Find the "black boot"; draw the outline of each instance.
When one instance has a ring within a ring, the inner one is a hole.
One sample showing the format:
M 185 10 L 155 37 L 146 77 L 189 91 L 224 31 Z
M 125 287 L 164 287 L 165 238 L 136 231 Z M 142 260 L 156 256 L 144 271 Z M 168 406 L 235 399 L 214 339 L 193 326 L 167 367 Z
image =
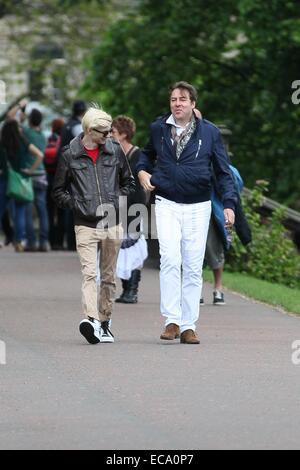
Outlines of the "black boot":
M 128 282 L 128 287 L 123 298 L 122 302 L 130 304 L 137 303 L 138 301 L 137 295 L 138 291 L 138 286 L 141 279 L 141 271 L 137 269 L 133 270 L 130 278 Z
M 124 296 L 126 295 L 128 288 L 129 280 L 127 280 L 121 279 L 122 283 L 123 292 L 121 293 L 120 297 L 115 300 L 116 303 L 124 303 Z

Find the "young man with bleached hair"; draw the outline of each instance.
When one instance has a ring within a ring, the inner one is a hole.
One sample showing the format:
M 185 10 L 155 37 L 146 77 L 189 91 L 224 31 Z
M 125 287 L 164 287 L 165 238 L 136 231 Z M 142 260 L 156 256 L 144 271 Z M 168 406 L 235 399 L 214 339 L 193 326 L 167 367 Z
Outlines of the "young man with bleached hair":
M 111 116 L 102 110 L 91 107 L 85 114 L 82 120 L 83 132 L 72 140 L 69 145 L 64 148 L 57 169 L 53 190 L 53 197 L 59 207 L 72 209 L 74 216 L 77 252 L 80 260 L 83 279 L 82 290 L 82 303 L 85 319 L 81 321 L 79 328 L 81 333 L 91 345 L 101 342 L 110 343 L 114 342 L 114 337 L 110 329 L 110 324 L 116 287 L 115 276 L 117 258 L 122 239 L 123 230 L 119 222 L 119 196 L 126 196 L 134 190 L 135 184 L 128 162 L 119 144 L 110 138 L 112 120 Z M 97 281 L 97 275 L 99 267 L 101 280 L 99 297 Z

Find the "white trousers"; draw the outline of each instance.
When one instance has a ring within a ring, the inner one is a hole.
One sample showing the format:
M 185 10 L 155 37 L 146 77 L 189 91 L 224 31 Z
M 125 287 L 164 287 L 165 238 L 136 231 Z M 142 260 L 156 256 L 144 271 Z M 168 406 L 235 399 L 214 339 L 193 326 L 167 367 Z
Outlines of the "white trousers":
M 155 204 L 157 229 L 160 251 L 160 279 L 161 301 L 161 313 L 166 319 L 165 324 L 175 323 L 180 326 L 180 331 L 183 332 L 188 329 L 195 330 L 197 321 L 199 317 L 199 305 L 202 288 L 202 270 L 211 210 L 211 201 L 193 204 L 179 204 L 161 197 L 157 195 Z

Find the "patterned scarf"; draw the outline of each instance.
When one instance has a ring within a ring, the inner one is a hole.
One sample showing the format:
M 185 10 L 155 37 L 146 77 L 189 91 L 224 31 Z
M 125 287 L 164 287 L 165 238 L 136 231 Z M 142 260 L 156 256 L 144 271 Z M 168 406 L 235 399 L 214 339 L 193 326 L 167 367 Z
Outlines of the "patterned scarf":
M 179 159 L 182 152 L 186 146 L 190 139 L 196 127 L 196 121 L 194 116 L 193 114 L 192 119 L 186 128 L 179 137 L 177 134 L 175 126 L 172 126 L 172 130 L 171 131 L 173 140 L 173 144 L 176 150 L 176 155 L 177 159 Z

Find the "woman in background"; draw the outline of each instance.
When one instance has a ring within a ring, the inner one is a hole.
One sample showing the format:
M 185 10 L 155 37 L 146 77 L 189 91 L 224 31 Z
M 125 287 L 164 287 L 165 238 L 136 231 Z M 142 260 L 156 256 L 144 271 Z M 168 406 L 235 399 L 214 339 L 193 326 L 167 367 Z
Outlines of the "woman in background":
M 131 234 L 128 229 L 135 217 L 128 217 L 128 222 L 127 227 L 124 227 L 125 234 L 118 257 L 117 268 L 117 274 L 122 282 L 123 292 L 116 302 L 121 303 L 137 303 L 138 286 L 141 279 L 141 270 L 144 262 L 148 255 L 146 240 L 142 233 L 142 229 L 141 224 L 134 225 L 135 231 Z M 135 123 L 130 117 L 124 116 L 117 116 L 112 123 L 112 137 L 119 142 L 129 162 L 133 174 L 135 178 L 136 188 L 135 192 L 128 197 L 128 209 L 134 204 L 146 204 L 146 195 L 136 176 L 136 164 L 139 158 L 140 151 L 138 147 L 133 145 L 132 142 L 136 129 Z
M 1 135 L 1 139 L 2 151 L 4 152 L 2 169 L 5 182 L 7 181 L 7 164 L 9 163 L 14 170 L 19 173 L 30 176 L 39 166 L 43 159 L 43 153 L 35 146 L 29 143 L 27 139 L 24 136 L 21 128 L 16 120 L 10 119 L 5 122 L 2 128 Z M 15 200 L 14 203 L 14 218 L 15 240 L 15 250 L 18 252 L 23 252 L 26 244 L 26 207 L 28 203 Z M 33 164 L 31 164 L 31 155 L 35 157 Z

